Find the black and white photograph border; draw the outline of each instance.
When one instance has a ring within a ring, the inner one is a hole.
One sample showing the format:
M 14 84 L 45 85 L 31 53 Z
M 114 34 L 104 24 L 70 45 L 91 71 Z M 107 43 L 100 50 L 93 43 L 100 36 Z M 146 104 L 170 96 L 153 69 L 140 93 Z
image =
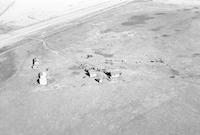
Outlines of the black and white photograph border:
M 0 0 L 0 135 L 200 135 L 200 130 L 200 8 L 200 0 L 85 0 Z

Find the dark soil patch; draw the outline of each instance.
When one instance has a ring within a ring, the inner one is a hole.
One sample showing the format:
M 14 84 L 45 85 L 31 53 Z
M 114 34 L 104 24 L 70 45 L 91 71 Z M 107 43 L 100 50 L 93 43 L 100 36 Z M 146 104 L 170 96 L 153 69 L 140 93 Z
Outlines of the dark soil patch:
M 170 69 L 171 73 L 176 76 L 180 76 L 180 72 L 174 69 Z
M 166 34 L 163 34 L 162 37 L 169 37 L 171 35 Z
M 186 8 L 184 9 L 182 10 L 184 11 L 191 11 L 193 9 Z
M 12 53 L 8 53 L 0 57 L 1 59 L 2 57 L 2 61 L 0 61 L 0 83 L 5 81 L 7 80 L 15 74 L 17 70 L 15 63 L 15 55 Z
M 156 13 L 153 15 L 158 15 L 158 16 L 162 15 L 166 15 L 166 13 L 159 12 L 161 13 Z
M 132 16 L 132 17 L 128 19 L 128 21 L 122 23 L 121 25 L 125 26 L 129 26 L 136 25 L 146 24 L 148 20 L 154 19 L 154 17 L 151 17 L 147 15 L 135 15 L 137 16 Z
M 110 58 L 113 57 L 113 54 L 110 54 L 104 53 L 100 51 L 95 51 L 95 54 L 100 55 L 106 58 Z
M 191 56 L 194 57 L 200 57 L 200 53 L 195 53 Z

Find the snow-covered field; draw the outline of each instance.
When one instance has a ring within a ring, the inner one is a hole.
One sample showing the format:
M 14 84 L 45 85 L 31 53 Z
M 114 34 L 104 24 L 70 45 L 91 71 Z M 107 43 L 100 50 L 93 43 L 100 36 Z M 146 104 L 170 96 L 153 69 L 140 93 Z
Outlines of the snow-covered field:
M 3 30 L 6 31 L 10 29 L 13 29 L 37 23 L 41 21 L 42 21 L 56 17 L 61 16 L 68 13 L 73 12 L 79 9 L 86 8 L 106 2 L 112 1 L 114 0 L 0 0 L 0 27 L 3 27 Z M 155 2 L 160 2 L 168 4 L 200 4 L 200 0 L 152 0 Z
M 113 1 L 111 0 L 62 0 L 0 0 L 0 21 L 1 25 L 4 24 L 18 26 L 25 26 L 39 22 L 44 20 L 49 19 L 69 13 L 75 11 L 79 9 L 86 8 L 96 5 L 106 2 Z
M 176 4 L 189 5 L 200 5 L 200 0 L 154 0 L 152 1 L 159 2 L 169 4 Z

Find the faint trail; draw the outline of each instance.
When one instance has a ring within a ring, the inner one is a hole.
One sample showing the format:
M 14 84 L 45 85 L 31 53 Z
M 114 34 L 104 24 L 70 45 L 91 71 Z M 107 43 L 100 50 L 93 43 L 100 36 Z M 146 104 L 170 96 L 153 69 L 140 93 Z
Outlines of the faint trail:
M 14 5 L 15 1 L 12 1 L 0 14 L 0 18 L 4 13 L 5 15 L 5 11 L 6 12 Z
M 55 54 L 58 55 L 62 55 L 60 56 L 67 57 L 63 55 L 65 54 L 63 54 L 59 51 L 48 46 L 46 41 L 43 39 L 36 38 L 32 37 L 26 37 L 26 38 L 37 41 L 41 42 L 45 49 L 49 50 Z

